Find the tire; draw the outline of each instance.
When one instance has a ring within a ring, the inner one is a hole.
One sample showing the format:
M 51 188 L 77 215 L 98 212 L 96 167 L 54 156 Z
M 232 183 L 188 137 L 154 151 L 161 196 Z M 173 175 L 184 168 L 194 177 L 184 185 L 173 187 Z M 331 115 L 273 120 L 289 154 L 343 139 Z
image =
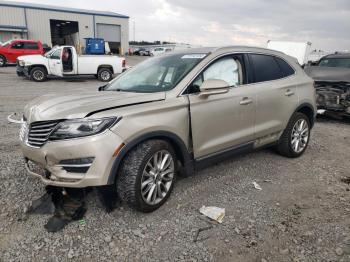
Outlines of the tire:
M 34 67 L 34 68 L 30 70 L 30 79 L 36 82 L 43 82 L 47 80 L 47 74 L 46 70 L 42 67 Z
M 308 145 L 310 138 L 310 132 L 311 128 L 310 122 L 308 118 L 305 114 L 298 112 L 294 113 L 289 121 L 287 126 L 280 138 L 276 149 L 279 154 L 291 158 L 295 158 L 301 156 L 305 151 Z M 301 123 L 303 126 L 300 130 Z
M 99 81 L 106 82 L 110 82 L 108 81 L 112 80 L 113 76 L 112 71 L 108 68 L 101 68 L 98 70 L 98 74 L 97 74 Z
M 127 154 L 122 163 L 116 181 L 117 192 L 121 200 L 126 203 L 131 207 L 142 212 L 151 212 L 159 208 L 168 198 L 172 191 L 175 180 L 175 175 L 177 168 L 177 164 L 176 155 L 172 147 L 166 141 L 160 140 L 149 140 L 138 145 Z M 164 159 L 168 153 L 168 157 L 165 163 L 166 167 L 163 171 L 165 175 L 162 176 L 162 171 L 157 171 L 153 172 L 154 160 L 155 155 L 164 160 Z M 144 187 L 141 186 L 145 183 Z M 148 183 L 147 181 L 153 181 Z
M 5 57 L 1 55 L 0 56 L 0 67 L 5 67 L 6 63 L 7 62 Z

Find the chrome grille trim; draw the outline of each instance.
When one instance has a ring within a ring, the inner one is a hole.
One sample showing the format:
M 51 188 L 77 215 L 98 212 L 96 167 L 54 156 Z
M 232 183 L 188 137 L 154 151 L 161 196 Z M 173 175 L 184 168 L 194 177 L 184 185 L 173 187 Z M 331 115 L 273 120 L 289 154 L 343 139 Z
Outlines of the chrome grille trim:
M 49 138 L 50 135 L 60 121 L 38 121 L 40 122 L 35 122 L 31 123 L 28 129 L 27 142 L 27 144 L 36 147 L 40 147 L 46 143 Z

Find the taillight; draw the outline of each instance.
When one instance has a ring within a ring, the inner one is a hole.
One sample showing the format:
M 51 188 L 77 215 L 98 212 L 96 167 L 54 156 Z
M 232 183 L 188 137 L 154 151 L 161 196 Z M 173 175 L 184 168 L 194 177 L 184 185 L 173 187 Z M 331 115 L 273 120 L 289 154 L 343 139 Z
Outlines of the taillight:
M 122 61 L 122 67 L 125 68 L 126 66 L 126 60 L 124 58 Z

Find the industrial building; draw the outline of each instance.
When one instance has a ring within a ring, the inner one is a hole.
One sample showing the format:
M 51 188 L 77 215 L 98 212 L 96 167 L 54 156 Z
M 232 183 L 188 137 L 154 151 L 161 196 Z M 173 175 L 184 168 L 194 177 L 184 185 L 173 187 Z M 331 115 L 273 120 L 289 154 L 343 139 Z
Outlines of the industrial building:
M 84 48 L 85 44 L 85 38 L 103 38 L 109 45 L 112 52 L 117 53 L 123 53 L 127 51 L 129 47 L 129 17 L 118 13 L 79 9 L 37 4 L 6 1 L 0 1 L 0 42 L 4 42 L 13 39 L 28 39 L 39 40 L 44 44 L 51 46 L 58 45 L 73 45 L 80 48 Z

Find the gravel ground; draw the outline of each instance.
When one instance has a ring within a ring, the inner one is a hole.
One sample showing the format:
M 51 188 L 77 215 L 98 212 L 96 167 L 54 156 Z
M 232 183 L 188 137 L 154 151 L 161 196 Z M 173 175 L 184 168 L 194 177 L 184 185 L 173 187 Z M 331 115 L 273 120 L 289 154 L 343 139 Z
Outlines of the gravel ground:
M 36 83 L 16 76 L 14 67 L 0 68 L 0 178 L 1 182 L 0 193 L 0 261 L 104 261 L 262 261 L 350 261 L 350 185 L 340 181 L 345 177 L 350 177 L 350 122 L 321 119 L 316 123 L 308 150 L 301 158 L 295 159 L 284 158 L 267 149 L 234 158 L 198 172 L 192 177 L 179 179 L 168 202 L 155 212 L 148 214 L 138 213 L 123 205 L 111 213 L 106 213 L 95 192 L 88 195 L 88 210 L 85 216 L 85 226 L 73 221 L 59 233 L 49 233 L 43 228 L 49 216 L 32 215 L 26 218 L 22 215 L 32 200 L 42 195 L 45 189 L 40 182 L 26 174 L 18 142 L 18 125 L 7 124 L 6 117 L 12 112 L 20 112 L 27 102 L 38 95 L 69 90 L 80 91 L 96 89 L 101 83 L 92 78 L 63 80 L 57 79 L 42 83 Z M 222 224 L 211 224 L 199 214 L 198 210 L 202 205 L 226 208 L 226 215 Z M 198 230 L 209 225 L 210 229 L 201 232 L 196 242 L 194 236 Z M 253 180 L 259 183 L 263 190 L 256 190 L 252 184 Z M 129 64 L 137 63 L 135 57 Z

